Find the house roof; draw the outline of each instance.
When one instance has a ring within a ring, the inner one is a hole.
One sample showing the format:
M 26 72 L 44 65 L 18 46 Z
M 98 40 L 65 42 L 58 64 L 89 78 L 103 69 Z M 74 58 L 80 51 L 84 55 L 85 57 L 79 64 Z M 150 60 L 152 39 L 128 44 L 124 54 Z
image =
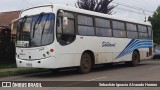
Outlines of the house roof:
M 0 12 L 0 25 L 10 25 L 11 23 L 14 19 L 18 18 L 21 11 L 12 11 L 8 12 Z

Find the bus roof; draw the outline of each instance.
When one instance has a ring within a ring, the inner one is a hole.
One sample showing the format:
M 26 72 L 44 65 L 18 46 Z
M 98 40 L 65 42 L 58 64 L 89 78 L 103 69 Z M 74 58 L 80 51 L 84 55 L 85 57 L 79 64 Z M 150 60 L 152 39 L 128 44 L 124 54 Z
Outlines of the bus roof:
M 117 20 L 124 21 L 132 23 L 142 24 L 143 25 L 147 25 L 151 26 L 152 25 L 148 22 L 144 22 L 133 19 L 124 18 L 119 16 L 114 15 L 110 15 L 97 12 L 86 10 L 78 8 L 65 5 L 53 4 L 53 9 L 54 8 L 56 8 L 58 11 L 60 9 L 69 11 L 74 12 L 80 13 L 83 14 L 91 15 L 99 17 L 107 18 Z M 44 5 L 46 6 L 41 6 L 29 8 L 31 9 L 41 7 L 49 6 L 49 5 Z M 27 9 L 23 11 L 29 10 L 29 9 Z M 51 6 L 52 6 L 51 4 L 50 7 Z
M 107 18 L 109 18 L 117 20 L 130 22 L 142 24 L 147 25 L 152 25 L 148 22 L 144 22 L 132 19 L 125 18 L 119 17 L 121 16 L 111 15 L 105 14 L 97 12 L 86 10 L 73 7 L 68 6 L 66 5 L 62 5 L 54 4 L 54 8 L 55 7 L 58 9 L 60 9 L 72 11 L 74 12 L 86 14 L 96 16 Z

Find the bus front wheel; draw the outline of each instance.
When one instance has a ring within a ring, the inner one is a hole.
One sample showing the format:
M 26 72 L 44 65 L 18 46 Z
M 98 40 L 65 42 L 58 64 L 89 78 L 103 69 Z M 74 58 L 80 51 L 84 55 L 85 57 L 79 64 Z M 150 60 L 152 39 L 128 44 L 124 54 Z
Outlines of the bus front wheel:
M 78 71 L 83 74 L 90 72 L 92 67 L 92 63 L 90 54 L 86 53 L 83 53 L 81 57 L 80 67 L 79 65 L 78 70 Z

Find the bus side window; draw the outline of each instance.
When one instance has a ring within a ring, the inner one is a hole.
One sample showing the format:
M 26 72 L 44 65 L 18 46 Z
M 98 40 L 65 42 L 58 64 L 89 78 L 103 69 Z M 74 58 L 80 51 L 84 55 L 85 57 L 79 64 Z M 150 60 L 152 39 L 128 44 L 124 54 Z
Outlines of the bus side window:
M 149 39 L 152 39 L 152 29 L 149 25 L 148 27 L 148 31 Z
M 139 37 L 141 39 L 148 39 L 149 37 L 147 29 L 147 26 L 142 25 L 138 25 Z
M 74 41 L 76 36 L 75 33 L 75 19 L 73 14 L 71 13 L 65 12 L 65 14 L 68 18 L 68 25 L 64 27 L 63 26 L 63 19 L 62 21 L 63 17 L 60 15 L 58 16 L 57 23 L 57 39 L 58 41 L 62 46 L 70 44 Z
M 112 21 L 113 31 L 113 36 L 117 38 L 126 38 L 127 37 L 125 27 L 125 23 L 121 21 L 112 20 L 114 21 Z
M 57 33 L 62 33 L 62 24 L 61 19 L 62 21 L 61 17 L 58 17 L 57 24 Z

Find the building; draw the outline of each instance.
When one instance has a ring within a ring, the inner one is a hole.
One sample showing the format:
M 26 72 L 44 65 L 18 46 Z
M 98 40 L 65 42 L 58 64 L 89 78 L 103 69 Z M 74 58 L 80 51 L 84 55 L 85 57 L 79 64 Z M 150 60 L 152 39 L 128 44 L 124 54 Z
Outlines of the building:
M 7 27 L 11 28 L 11 25 L 12 21 L 18 18 L 21 11 L 19 10 L 20 11 L 16 11 L 4 12 L 0 12 L 0 26 L 9 26 Z M 11 31 L 11 34 L 16 34 L 16 31 Z
M 15 63 L 15 46 L 16 32 L 16 28 L 15 30 L 11 30 L 11 27 L 12 21 L 18 18 L 21 11 L 12 11 L 8 12 L 0 12 L 0 64 L 4 64 Z

